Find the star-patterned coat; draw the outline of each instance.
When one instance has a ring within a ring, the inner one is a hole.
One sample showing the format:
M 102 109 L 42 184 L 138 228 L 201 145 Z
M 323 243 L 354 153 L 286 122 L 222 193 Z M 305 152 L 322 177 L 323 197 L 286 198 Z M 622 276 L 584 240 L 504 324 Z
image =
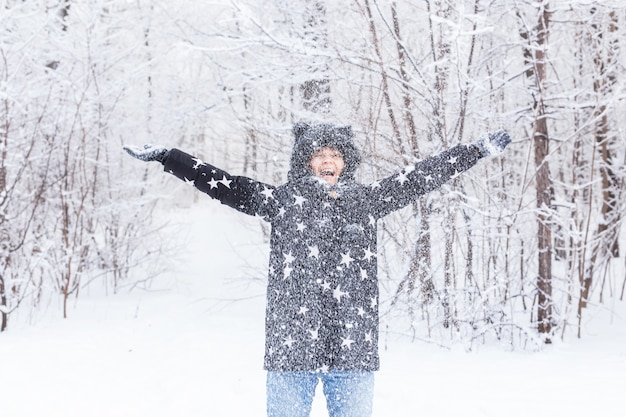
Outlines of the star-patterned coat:
M 368 185 L 355 182 L 352 175 L 360 160 L 353 147 L 349 133 L 324 143 L 305 138 L 306 147 L 295 145 L 288 183 L 276 187 L 241 176 L 234 176 L 177 149 L 172 149 L 164 163 L 165 170 L 183 180 L 191 182 L 201 191 L 227 205 L 247 214 L 259 216 L 272 224 L 267 291 L 265 369 L 273 371 L 377 370 L 379 366 L 378 343 L 377 226 L 378 219 L 413 202 L 420 196 L 439 187 L 445 182 L 473 166 L 483 155 L 475 145 L 459 145 L 407 168 L 389 177 Z M 333 187 L 313 176 L 306 163 L 312 153 L 301 155 L 303 149 L 312 152 L 316 146 L 334 145 L 341 150 L 346 160 L 346 172 Z

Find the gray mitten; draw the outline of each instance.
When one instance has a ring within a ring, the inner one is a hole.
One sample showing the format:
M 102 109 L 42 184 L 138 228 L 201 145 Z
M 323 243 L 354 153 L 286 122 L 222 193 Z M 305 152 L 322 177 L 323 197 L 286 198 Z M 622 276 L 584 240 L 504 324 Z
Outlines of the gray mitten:
M 123 146 L 123 149 L 130 155 L 140 160 L 145 161 L 157 161 L 163 163 L 168 156 L 169 150 L 162 146 L 146 144 L 143 148 L 135 146 Z
M 511 141 L 509 134 L 502 130 L 495 132 L 491 132 L 481 136 L 475 144 L 480 151 L 482 156 L 494 155 L 498 155 L 504 152 L 505 148 Z

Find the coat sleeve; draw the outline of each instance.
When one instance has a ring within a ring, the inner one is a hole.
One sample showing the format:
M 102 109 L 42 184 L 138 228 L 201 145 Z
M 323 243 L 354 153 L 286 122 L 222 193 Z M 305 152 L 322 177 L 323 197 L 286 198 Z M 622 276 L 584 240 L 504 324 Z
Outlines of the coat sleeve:
M 446 182 L 472 167 L 484 156 L 477 146 L 461 144 L 409 166 L 395 174 L 371 185 L 371 191 L 370 200 L 374 208 L 373 216 L 382 217 L 415 201 L 421 196 L 442 186 Z
M 211 197 L 218 200 L 223 204 L 249 215 L 268 216 L 263 212 L 269 209 L 268 204 L 260 204 L 263 200 L 264 193 L 271 193 L 274 187 L 243 176 L 234 176 L 189 154 L 177 149 L 171 149 L 164 163 L 164 170 L 184 181 L 193 184 L 198 190 L 207 194 Z

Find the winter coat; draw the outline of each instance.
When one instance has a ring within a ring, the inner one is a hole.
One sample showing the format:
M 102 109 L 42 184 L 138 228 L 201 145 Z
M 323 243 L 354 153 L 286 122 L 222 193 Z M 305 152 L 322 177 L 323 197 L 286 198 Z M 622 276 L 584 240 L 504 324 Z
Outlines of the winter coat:
M 277 187 L 242 176 L 234 176 L 177 149 L 171 150 L 164 164 L 165 170 L 183 180 L 193 182 L 198 189 L 226 205 L 247 214 L 259 216 L 271 224 L 270 256 L 267 288 L 265 369 L 274 371 L 377 370 L 379 366 L 378 347 L 378 311 L 379 299 L 377 277 L 377 220 L 417 200 L 419 196 L 438 188 L 445 182 L 473 166 L 483 155 L 475 145 L 459 145 L 409 167 L 389 177 L 367 186 L 356 182 L 353 176 L 361 158 L 353 143 L 351 130 L 330 125 L 297 125 L 294 129 L 295 141 L 287 183 Z M 315 176 L 308 165 L 313 151 L 325 146 L 331 146 L 340 150 L 344 156 L 345 168 L 336 185 L 332 187 Z

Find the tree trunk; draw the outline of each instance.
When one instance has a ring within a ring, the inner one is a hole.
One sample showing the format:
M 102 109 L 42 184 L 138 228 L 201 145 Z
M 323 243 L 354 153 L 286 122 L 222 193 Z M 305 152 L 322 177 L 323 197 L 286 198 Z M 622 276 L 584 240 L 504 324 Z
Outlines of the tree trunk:
M 330 83 L 326 75 L 326 66 L 325 63 L 320 67 L 311 68 L 311 73 L 317 76 L 300 84 L 300 89 L 302 104 L 305 110 L 317 114 L 326 114 L 330 113 L 331 105 Z M 326 8 L 324 2 L 319 0 L 305 0 L 304 33 L 304 40 L 316 49 L 325 49 L 327 46 L 326 23 Z
M 599 265 L 604 264 L 604 260 L 610 257 L 619 257 L 618 226 L 621 220 L 621 216 L 618 206 L 618 194 L 619 180 L 612 168 L 614 156 L 612 143 L 614 139 L 610 131 L 607 105 L 604 98 L 610 96 L 615 80 L 615 76 L 612 72 L 611 68 L 615 61 L 613 41 L 609 40 L 608 48 L 602 44 L 606 30 L 605 26 L 595 23 L 591 26 L 594 30 L 594 38 L 598 43 L 594 59 L 596 74 L 593 87 L 597 97 L 601 101 L 594 113 L 594 119 L 597 120 L 594 135 L 595 145 L 601 157 L 600 164 L 601 183 L 602 191 L 601 220 L 598 224 L 595 236 L 590 259 L 585 270 L 585 276 L 581 283 L 581 291 L 579 303 L 579 315 L 583 314 L 581 309 L 587 306 L 594 275 Z M 612 11 L 609 16 L 611 21 L 608 27 L 608 34 L 616 33 L 618 26 L 617 15 Z M 591 14 L 595 14 L 597 10 L 593 9 Z M 606 56 L 602 53 L 607 50 Z
M 413 250 L 407 277 L 409 281 L 408 290 L 409 295 L 414 292 L 416 281 L 418 279 L 423 302 L 430 303 L 434 297 L 435 288 L 431 273 L 431 240 L 428 210 L 426 198 L 421 198 L 417 203 L 413 204 L 413 211 L 419 218 L 418 236 Z M 400 74 L 402 82 L 403 98 L 403 110 L 404 120 L 409 132 L 409 143 L 412 156 L 419 156 L 420 152 L 416 125 L 412 112 L 413 102 L 409 88 L 409 78 L 406 68 L 406 54 L 401 40 L 400 25 L 395 2 L 391 6 L 393 29 L 398 56 Z M 370 23 L 372 17 L 370 12 Z M 376 38 L 373 32 L 374 40 Z
M 547 58 L 547 43 L 550 15 L 548 1 L 538 2 L 538 21 L 533 33 L 522 32 L 520 36 L 528 42 L 528 46 L 523 50 L 528 69 L 525 74 L 532 78 L 535 84 L 534 93 L 534 127 L 533 134 L 534 156 L 536 168 L 536 196 L 537 218 L 538 271 L 537 278 L 538 304 L 537 321 L 539 333 L 545 335 L 545 343 L 551 343 L 550 336 L 552 329 L 552 266 L 551 262 L 553 250 L 550 222 L 553 193 L 548 161 L 549 149 L 549 137 L 546 110 L 544 104 Z

